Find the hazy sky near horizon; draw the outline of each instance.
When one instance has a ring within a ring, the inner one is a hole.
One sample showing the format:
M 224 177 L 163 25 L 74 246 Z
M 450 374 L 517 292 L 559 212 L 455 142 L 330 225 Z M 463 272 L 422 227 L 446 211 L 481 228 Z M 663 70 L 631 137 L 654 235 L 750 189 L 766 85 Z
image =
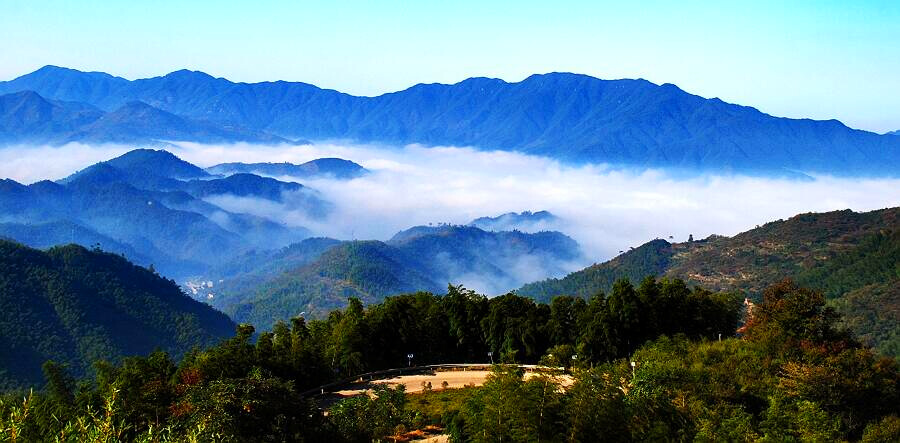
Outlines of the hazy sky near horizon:
M 570 71 L 606 78 L 644 78 L 657 83 L 674 83 L 691 93 L 756 107 L 775 116 L 838 119 L 852 127 L 881 132 L 900 129 L 900 1 L 718 1 L 714 2 L 498 1 L 412 2 L 390 1 L 185 1 L 9 0 L 0 2 L 0 80 L 9 80 L 48 64 L 112 73 L 130 79 L 152 77 L 185 67 L 238 81 L 288 80 L 305 82 L 358 95 L 374 95 L 404 89 L 416 83 L 453 83 L 475 75 L 518 81 L 534 73 Z

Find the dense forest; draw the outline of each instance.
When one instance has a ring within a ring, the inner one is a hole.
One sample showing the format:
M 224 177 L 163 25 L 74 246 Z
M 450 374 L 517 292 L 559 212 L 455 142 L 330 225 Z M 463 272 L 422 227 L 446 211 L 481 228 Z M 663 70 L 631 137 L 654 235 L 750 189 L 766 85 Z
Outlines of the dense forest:
M 47 359 L 66 365 L 72 375 L 85 376 L 97 359 L 117 361 L 124 355 L 145 355 L 156 349 L 163 349 L 177 359 L 193 348 L 211 346 L 233 334 L 234 324 L 223 314 L 186 296 L 173 281 L 162 278 L 153 271 L 134 265 L 121 256 L 72 245 L 40 251 L 12 242 L 0 240 L 0 388 L 28 386 L 41 382 L 41 366 Z
M 76 381 L 57 363 L 44 364 L 46 387 L 39 392 L 7 394 L 0 405 L 0 430 L 10 441 L 367 441 L 388 439 L 405 431 L 436 424 L 457 441 L 645 441 L 650 440 L 745 441 L 838 440 L 893 441 L 900 436 L 897 362 L 878 357 L 841 328 L 837 313 L 825 304 L 824 294 L 784 281 L 766 290 L 763 301 L 752 308 L 747 316 L 740 296 L 689 287 L 681 280 L 647 278 L 636 286 L 622 279 L 606 294 L 598 293 L 588 299 L 561 296 L 544 305 L 513 293 L 489 299 L 461 287 L 450 286 L 444 295 L 417 293 L 386 298 L 385 302 L 366 307 L 357 299 L 322 320 L 292 319 L 256 336 L 252 326 L 240 325 L 234 337 L 206 350 L 198 350 L 177 361 L 164 352 L 126 359 L 120 364 L 96 363 L 94 378 Z M 415 365 L 436 362 L 487 362 L 489 350 L 497 358 L 493 373 L 482 387 L 405 394 L 403 387 L 377 389 L 374 396 L 352 397 L 330 406 L 325 415 L 303 391 L 363 371 L 408 365 L 406 353 L 415 353 Z M 564 388 L 559 371 L 525 379 L 512 362 L 564 365 L 574 381 Z
M 732 237 L 712 236 L 706 239 L 677 243 L 657 239 L 623 253 L 610 261 L 592 266 L 559 279 L 550 279 L 526 285 L 518 290 L 519 294 L 546 301 L 560 294 L 588 297 L 598 291 L 608 291 L 618 278 L 640 279 L 647 275 L 676 278 L 717 291 L 741 291 L 759 301 L 765 288 L 785 278 L 791 278 L 804 286 L 823 291 L 830 305 L 841 312 L 852 331 L 883 354 L 900 359 L 900 338 L 897 331 L 900 314 L 900 208 L 891 208 L 876 211 L 857 213 L 849 210 L 820 213 L 801 214 L 786 220 L 773 221 Z
M 246 322 L 267 330 L 279 319 L 285 320 L 301 312 L 306 312 L 307 317 L 325 317 L 330 310 L 345 307 L 348 297 L 357 297 L 366 305 L 383 300 L 386 296 L 418 291 L 440 292 L 448 283 L 465 280 L 482 285 L 481 290 L 492 295 L 506 292 L 535 277 L 528 270 L 536 268 L 551 275 L 561 275 L 568 269 L 566 264 L 584 261 L 578 242 L 559 232 L 547 231 L 532 233 L 516 231 L 489 232 L 473 226 L 440 225 L 436 226 L 417 226 L 400 232 L 388 241 L 347 241 L 331 245 L 327 239 L 308 239 L 270 255 L 271 259 L 252 261 L 258 269 L 250 268 L 234 277 L 224 273 L 211 304 L 227 313 L 238 322 Z M 228 271 L 248 262 L 242 255 Z
M 731 237 L 714 235 L 708 238 L 673 243 L 662 239 L 657 239 L 622 253 L 610 261 L 594 265 L 560 279 L 549 279 L 524 286 L 518 292 L 544 301 L 561 294 L 589 296 L 597 291 L 608 291 L 616 279 L 627 276 L 633 279 L 649 275 L 677 277 L 713 290 L 743 290 L 756 297 L 761 296 L 764 289 L 783 278 L 817 272 L 826 276 L 830 269 L 844 268 L 848 261 L 846 257 L 836 261 L 836 257 L 849 254 L 871 255 L 865 251 L 873 250 L 872 237 L 884 236 L 890 241 L 893 232 L 900 231 L 900 207 L 858 213 L 849 210 L 801 214 L 788 219 L 771 222 Z M 879 276 L 898 277 L 884 269 L 895 265 L 888 253 L 870 257 L 877 265 Z M 847 279 L 856 278 L 850 274 L 865 275 L 868 269 L 864 264 L 841 270 Z M 828 282 L 830 298 L 840 295 L 836 285 Z M 803 280 L 818 285 L 817 279 L 811 278 Z M 849 290 L 853 282 L 849 281 L 842 289 Z

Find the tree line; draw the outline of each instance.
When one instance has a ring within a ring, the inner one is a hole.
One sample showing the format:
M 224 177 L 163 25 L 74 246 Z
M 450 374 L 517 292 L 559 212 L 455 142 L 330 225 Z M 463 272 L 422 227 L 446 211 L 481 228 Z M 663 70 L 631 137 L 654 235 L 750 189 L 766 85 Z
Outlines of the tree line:
M 511 293 L 490 299 L 461 287 L 451 286 L 443 296 L 421 293 L 390 297 L 380 304 L 364 307 L 358 299 L 322 320 L 306 321 L 300 316 L 259 334 L 249 325 L 240 325 L 235 336 L 214 347 L 192 352 L 176 364 L 165 352 L 126 359 L 119 365 L 98 362 L 93 379 L 76 381 L 57 363 L 44 364 L 47 387 L 26 397 L 7 395 L 0 406 L 0 431 L 15 441 L 49 440 L 80 441 L 93 434 L 100 441 L 373 441 L 400 430 L 430 424 L 443 425 L 456 441 L 547 441 L 718 440 L 855 438 L 900 430 L 896 417 L 898 375 L 895 361 L 878 359 L 839 328 L 834 312 L 824 307 L 822 295 L 786 284 L 772 289 L 750 317 L 744 338 L 733 338 L 743 310 L 740 296 L 690 288 L 683 281 L 647 279 L 635 286 L 626 280 L 618 281 L 608 295 L 597 294 L 589 299 L 558 297 L 545 305 Z M 416 364 L 491 361 L 499 363 L 484 387 L 458 391 L 462 399 L 453 407 L 442 406 L 438 413 L 423 413 L 402 389 L 381 388 L 376 396 L 349 399 L 332 406 L 327 416 L 299 393 L 332 380 L 367 371 Z M 526 380 L 503 362 L 571 366 L 575 382 L 564 390 L 555 374 Z

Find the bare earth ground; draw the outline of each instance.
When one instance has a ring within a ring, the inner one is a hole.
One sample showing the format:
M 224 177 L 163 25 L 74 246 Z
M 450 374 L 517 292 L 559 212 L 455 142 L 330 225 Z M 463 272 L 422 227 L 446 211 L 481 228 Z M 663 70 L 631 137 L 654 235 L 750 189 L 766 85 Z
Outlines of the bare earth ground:
M 406 393 L 419 393 L 423 391 L 423 384 L 431 383 L 432 390 L 437 391 L 444 389 L 443 382 L 447 383 L 446 389 L 457 389 L 469 386 L 481 386 L 492 371 L 486 370 L 449 370 L 423 374 L 405 375 L 357 383 L 345 389 L 333 393 L 320 400 L 320 405 L 330 405 L 342 399 L 365 394 L 369 396 L 377 385 L 386 385 L 392 388 L 402 384 L 406 386 Z M 448 443 L 449 435 L 441 434 L 422 439 L 413 440 L 419 443 Z M 570 387 L 574 380 L 569 374 L 559 375 L 558 379 L 564 388 Z M 524 376 L 527 380 L 539 374 L 527 371 Z
M 345 397 L 359 395 L 372 390 L 377 385 L 386 385 L 393 388 L 401 384 L 405 385 L 407 393 L 417 393 L 423 390 L 422 383 L 431 383 L 434 390 L 440 390 L 444 381 L 448 383 L 447 388 L 460 388 L 470 385 L 481 386 L 491 371 L 474 370 L 472 371 L 441 371 L 427 374 L 404 375 L 386 379 L 376 380 L 357 384 L 344 390 L 336 391 L 335 394 Z
M 423 383 L 431 383 L 432 390 L 441 390 L 443 382 L 447 382 L 447 389 L 463 388 L 468 385 L 481 386 L 492 371 L 484 370 L 475 370 L 465 371 L 457 370 L 455 371 L 438 371 L 428 374 L 406 375 L 359 383 L 340 391 L 335 391 L 334 394 L 341 397 L 349 397 L 371 392 L 376 385 L 386 385 L 390 387 L 395 387 L 401 384 L 405 385 L 407 393 L 417 393 L 423 390 Z M 571 375 L 563 375 L 558 378 L 564 387 L 568 387 L 573 381 Z M 536 376 L 534 372 L 525 372 L 526 379 Z
M 416 440 L 415 441 L 422 443 L 445 443 L 449 442 L 449 435 L 443 434 L 424 439 Z

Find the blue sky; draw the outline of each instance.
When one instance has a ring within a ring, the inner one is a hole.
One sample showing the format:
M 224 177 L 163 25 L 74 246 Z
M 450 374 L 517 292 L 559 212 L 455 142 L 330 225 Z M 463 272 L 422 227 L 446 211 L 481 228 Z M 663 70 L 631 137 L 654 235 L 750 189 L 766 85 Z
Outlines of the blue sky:
M 840 119 L 851 126 L 881 132 L 900 128 L 900 1 L 757 1 L 674 2 L 533 1 L 496 2 L 463 0 L 450 2 L 352 1 L 123 1 L 3 0 L 0 7 L 0 79 L 10 79 L 48 64 L 102 71 L 132 79 L 160 75 L 184 67 L 239 81 L 288 80 L 306 82 L 359 95 L 376 95 L 423 82 L 453 83 L 472 76 L 490 76 L 516 82 L 535 72 L 572 71 L 604 78 L 644 78 L 659 83 L 672 82 L 692 93 L 752 106 L 778 116 Z

